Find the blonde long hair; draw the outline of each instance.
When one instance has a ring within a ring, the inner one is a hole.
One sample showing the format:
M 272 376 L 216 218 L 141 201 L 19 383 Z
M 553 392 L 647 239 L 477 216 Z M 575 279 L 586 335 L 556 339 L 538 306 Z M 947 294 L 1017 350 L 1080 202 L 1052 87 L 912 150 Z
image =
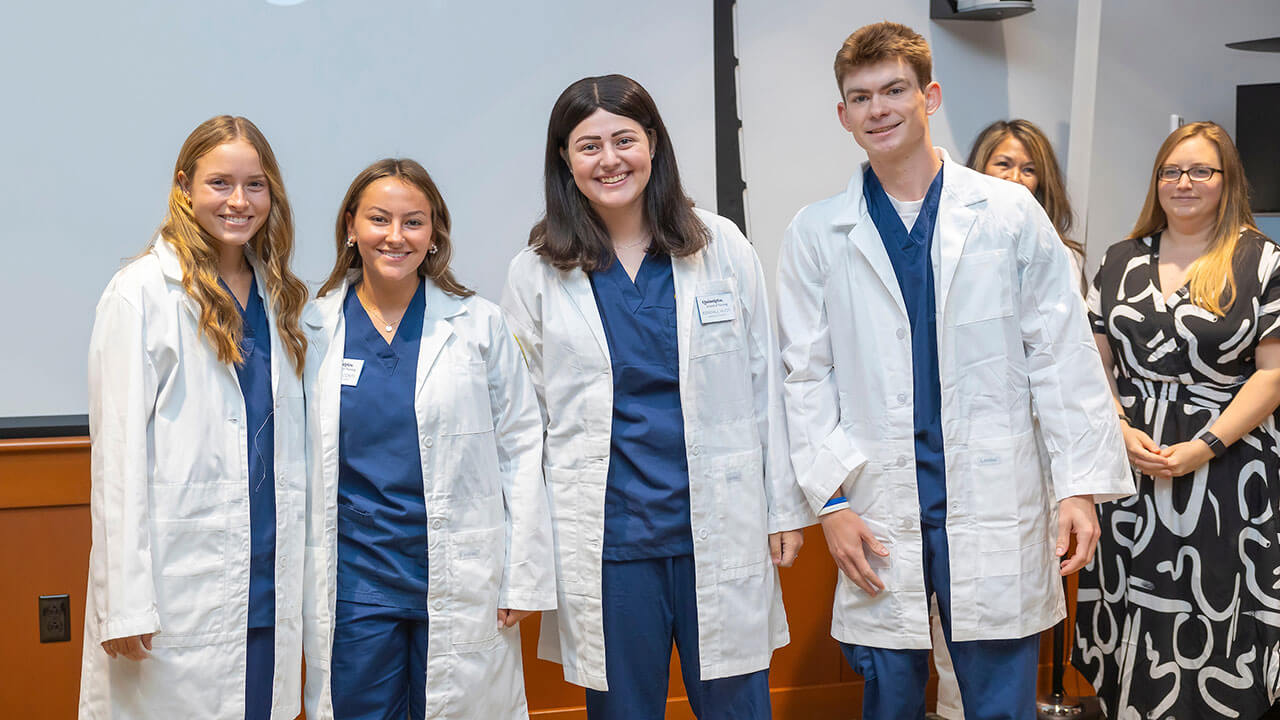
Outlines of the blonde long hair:
M 418 276 L 429 278 L 441 289 L 458 297 L 472 296 L 475 292 L 462 285 L 455 277 L 450 268 L 452 251 L 451 228 L 451 217 L 441 193 L 428 172 L 416 161 L 406 158 L 387 158 L 375 162 L 360 172 L 352 182 L 343 200 L 336 219 L 335 233 L 337 253 L 333 269 L 316 296 L 322 296 L 341 285 L 349 270 L 364 267 L 358 248 L 347 245 L 348 229 L 348 218 L 354 216 L 363 193 L 372 183 L 384 178 L 395 178 L 421 191 L 425 196 L 431 211 L 431 242 L 436 251 L 427 255 L 417 268 Z
M 1203 137 L 1217 147 L 1220 156 L 1223 184 L 1215 223 L 1206 252 L 1189 267 L 1188 284 L 1191 302 L 1219 316 L 1223 316 L 1235 301 L 1237 291 L 1232 264 L 1237 241 L 1243 229 L 1257 230 L 1248 200 L 1248 185 L 1237 149 L 1225 130 L 1214 122 L 1195 122 L 1178 128 L 1167 137 L 1158 150 L 1151 173 L 1148 191 L 1143 208 L 1127 239 L 1140 239 L 1154 235 L 1168 228 L 1167 216 L 1159 201 L 1157 173 L 1178 144 L 1192 137 Z
M 1015 119 L 1007 121 L 997 121 L 984 128 L 974 142 L 966 164 L 970 168 L 983 173 L 996 148 L 1008 137 L 1012 137 L 1022 144 L 1036 169 L 1038 182 L 1034 196 L 1044 209 L 1064 245 L 1081 257 L 1085 255 L 1083 245 L 1071 237 L 1073 214 L 1060 168 L 1051 144 L 1047 137 L 1039 127 L 1024 119 Z
M 243 332 L 241 316 L 232 295 L 220 285 L 218 269 L 219 242 L 199 225 L 179 178 L 194 179 L 198 159 L 222 144 L 243 139 L 255 149 L 267 180 L 271 203 L 266 221 L 248 244 L 263 266 L 267 295 L 276 313 L 277 329 L 297 375 L 302 374 L 307 342 L 299 328 L 299 317 L 308 296 L 307 287 L 289 269 L 294 237 L 292 215 L 277 162 L 270 145 L 257 127 L 246 118 L 224 115 L 211 118 L 200 124 L 185 140 L 175 164 L 166 217 L 159 233 L 174 247 L 183 273 L 183 287 L 200 307 L 199 328 L 213 346 L 221 362 L 237 365 L 245 361 L 239 347 Z

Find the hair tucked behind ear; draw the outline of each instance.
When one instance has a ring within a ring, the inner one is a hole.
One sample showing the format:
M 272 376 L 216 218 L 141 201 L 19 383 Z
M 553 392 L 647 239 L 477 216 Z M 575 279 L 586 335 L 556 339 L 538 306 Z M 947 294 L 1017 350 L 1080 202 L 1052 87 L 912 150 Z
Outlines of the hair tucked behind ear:
M 428 277 L 442 290 L 459 297 L 473 296 L 474 291 L 461 284 L 454 276 L 450 268 L 452 250 L 451 217 L 442 195 L 429 173 L 415 160 L 404 158 L 386 158 L 373 163 L 358 174 L 349 187 L 338 213 L 335 230 L 337 253 L 333 269 L 318 293 L 322 297 L 341 284 L 348 270 L 362 267 L 362 260 L 357 248 L 347 246 L 347 217 L 355 215 L 362 195 L 371 184 L 383 178 L 395 178 L 421 191 L 426 197 L 431 213 L 431 243 L 436 252 L 428 253 L 417 269 L 419 277 Z
M 246 118 L 224 115 L 212 118 L 200 124 L 184 142 L 175 164 L 167 214 L 159 233 L 175 248 L 183 274 L 183 288 L 200 305 L 200 329 L 213 346 L 220 361 L 238 365 L 244 361 L 239 346 L 242 335 L 242 321 L 234 299 L 218 282 L 218 241 L 200 226 L 179 180 L 179 174 L 192 180 L 199 159 L 220 145 L 237 140 L 247 141 L 256 151 L 267 181 L 271 204 L 266 222 L 248 244 L 263 266 L 266 293 L 276 314 L 276 329 L 291 360 L 296 375 L 302 375 L 307 343 L 299 327 L 299 318 L 308 296 L 307 287 L 288 269 L 293 247 L 293 220 L 278 164 L 270 145 L 255 125 Z

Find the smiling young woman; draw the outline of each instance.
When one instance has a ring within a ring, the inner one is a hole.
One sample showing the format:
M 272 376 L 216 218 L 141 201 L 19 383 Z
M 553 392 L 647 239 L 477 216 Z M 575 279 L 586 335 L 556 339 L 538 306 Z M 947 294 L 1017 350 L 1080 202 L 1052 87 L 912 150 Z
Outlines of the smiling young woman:
M 671 140 L 651 96 L 631 78 L 613 75 L 581 79 L 565 89 L 551 111 L 545 155 L 546 215 L 531 230 L 529 246 L 510 265 L 503 304 L 528 359 L 547 424 L 542 456 L 556 530 L 558 608 L 542 622 L 541 655 L 562 662 L 566 680 L 587 687 L 587 712 L 590 719 L 663 717 L 673 639 L 678 648 L 690 703 L 698 718 L 767 718 L 770 712 L 767 671 L 772 651 L 788 638 L 775 567 L 791 565 L 802 542 L 801 527 L 813 521 L 787 462 L 777 347 L 759 259 L 731 221 L 694 208 L 681 187 Z
M 244 117 L 218 116 L 199 125 L 182 145 L 174 171 L 167 218 L 149 249 L 114 276 L 98 304 L 89 351 L 93 545 L 91 551 L 80 706 L 80 718 L 167 718 L 189 715 L 196 706 L 204 716 L 233 720 L 294 716 L 299 712 L 301 637 L 298 610 L 303 590 L 300 559 L 304 529 L 289 510 L 304 503 L 301 375 L 307 345 L 298 324 L 307 289 L 288 269 L 293 240 L 292 217 L 274 154 L 260 131 Z
M 424 168 L 412 159 L 385 159 L 372 164 L 354 179 L 340 207 L 335 228 L 336 264 L 305 319 L 313 354 L 305 383 L 311 449 L 307 580 L 311 600 L 303 606 L 308 683 L 305 701 L 309 717 L 518 718 L 527 717 L 517 623 L 532 611 L 552 608 L 555 602 L 550 523 L 540 465 L 542 426 L 533 385 L 519 349 L 498 308 L 459 283 L 449 269 L 452 247 L 450 215 L 438 187 Z

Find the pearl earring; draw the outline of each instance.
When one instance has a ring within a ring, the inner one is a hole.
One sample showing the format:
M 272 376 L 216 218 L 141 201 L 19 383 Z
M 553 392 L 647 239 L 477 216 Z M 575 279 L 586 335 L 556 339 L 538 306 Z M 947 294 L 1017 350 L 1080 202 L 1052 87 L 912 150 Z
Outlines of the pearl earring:
M 434 245 L 428 250 L 428 254 L 429 254 L 433 255 L 437 253 L 439 249 L 439 247 L 435 245 Z
M 346 241 L 346 246 L 349 248 L 355 246 L 354 236 L 349 236 Z

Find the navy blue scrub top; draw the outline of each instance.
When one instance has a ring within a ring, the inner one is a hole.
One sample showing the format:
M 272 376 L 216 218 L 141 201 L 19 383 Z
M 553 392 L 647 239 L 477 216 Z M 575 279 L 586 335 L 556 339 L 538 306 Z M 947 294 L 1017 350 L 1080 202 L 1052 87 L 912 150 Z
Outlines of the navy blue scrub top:
M 427 609 L 427 522 L 415 400 L 417 368 L 425 304 L 424 284 L 420 283 L 389 345 L 380 335 L 351 287 L 344 301 L 345 335 L 344 358 L 364 361 L 355 385 L 341 386 L 339 437 L 338 538 L 337 600 L 416 610 Z
M 945 528 L 946 512 L 946 481 L 941 419 L 940 381 L 937 340 L 935 285 L 931 261 L 931 248 L 943 179 L 941 167 L 931 183 L 913 227 L 909 231 L 869 165 L 864 175 L 864 192 L 869 212 L 889 256 L 905 303 L 910 324 L 913 366 L 914 430 L 917 485 L 922 524 Z
M 680 395 L 675 296 L 671 257 L 648 254 L 642 262 L 633 282 L 616 257 L 607 269 L 592 271 L 589 276 L 611 355 L 614 386 L 611 450 L 606 489 L 603 560 L 616 561 L 675 556 L 692 553 L 688 470 Z
M 249 484 L 250 545 L 249 628 L 274 627 L 275 613 L 274 582 L 274 561 L 276 534 L 274 452 L 274 409 L 271 373 L 271 353 L 270 330 L 266 311 L 254 277 L 251 283 L 246 307 L 242 307 L 235 301 L 242 320 L 242 336 L 240 344 L 243 362 L 235 368 L 245 405 Z M 231 290 L 219 279 L 224 289 Z

